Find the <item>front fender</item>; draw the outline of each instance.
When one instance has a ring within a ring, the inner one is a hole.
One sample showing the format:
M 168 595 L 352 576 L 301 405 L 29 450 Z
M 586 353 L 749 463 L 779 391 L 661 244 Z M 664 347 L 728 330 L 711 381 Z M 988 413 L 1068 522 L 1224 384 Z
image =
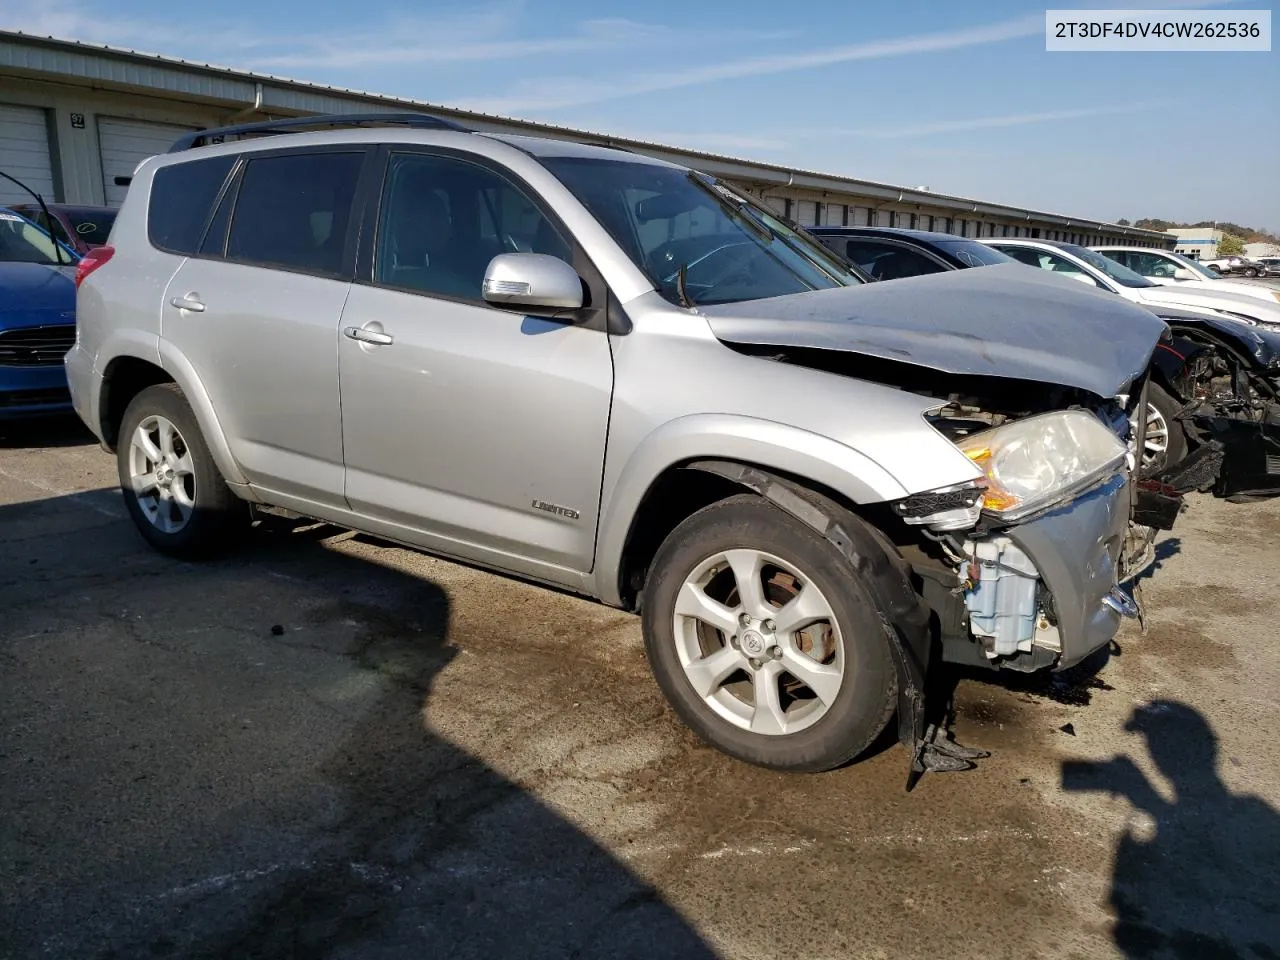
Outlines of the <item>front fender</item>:
M 192 364 L 180 350 L 167 340 L 159 339 L 157 345 L 161 367 L 172 377 L 184 394 L 195 415 L 203 437 L 218 468 L 226 482 L 231 484 L 246 485 L 247 481 L 235 460 L 202 381 Z
M 782 423 L 728 414 L 698 414 L 677 418 L 653 430 L 631 453 L 602 508 L 596 543 L 595 592 L 605 603 L 620 605 L 619 572 L 633 517 L 653 484 L 669 469 L 690 461 L 712 459 L 733 461 L 803 478 L 836 491 L 857 504 L 898 499 L 910 493 L 878 463 L 857 450 L 826 437 Z

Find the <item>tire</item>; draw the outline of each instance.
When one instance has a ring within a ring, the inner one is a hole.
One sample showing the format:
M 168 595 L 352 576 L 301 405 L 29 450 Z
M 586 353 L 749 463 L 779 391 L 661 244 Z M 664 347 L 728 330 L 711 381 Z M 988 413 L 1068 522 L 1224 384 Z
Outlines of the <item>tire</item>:
M 1181 461 L 1188 454 L 1188 442 L 1183 425 L 1174 418 L 1184 405 L 1153 381 L 1149 386 L 1148 404 L 1147 443 L 1143 453 L 1142 469 L 1145 474 L 1150 475 L 1172 467 Z M 1164 442 L 1161 450 L 1154 449 L 1152 432 L 1156 425 L 1162 425 Z
M 838 767 L 865 751 L 885 728 L 896 707 L 897 675 L 883 619 L 849 563 L 827 540 L 758 495 L 739 495 L 711 505 L 686 518 L 662 543 L 651 567 L 643 597 L 642 615 L 646 652 L 657 683 L 676 713 L 704 742 L 737 759 L 773 770 L 815 772 Z M 771 607 L 740 603 L 738 569 L 749 569 L 748 557 L 764 563 L 754 576 Z M 821 622 L 786 633 L 780 605 L 799 593 L 810 616 L 829 614 Z M 699 607 L 703 614 L 724 625 L 722 630 L 683 614 L 694 598 L 719 600 L 719 607 Z M 748 606 L 764 614 L 744 625 L 740 618 Z M 769 610 L 780 611 L 776 625 Z M 704 692 L 694 687 L 695 674 Z M 689 592 L 696 583 L 701 595 Z
M 169 555 L 189 559 L 209 557 L 227 548 L 252 522 L 248 506 L 230 491 L 214 462 L 190 406 L 176 384 L 162 384 L 143 389 L 130 402 L 123 417 L 117 445 L 118 474 L 126 506 L 140 533 L 154 548 Z M 138 438 L 145 432 L 149 447 Z
M 1258 271 L 1253 268 L 1248 268 L 1243 271 L 1244 276 L 1247 278 L 1256 278 L 1258 275 Z

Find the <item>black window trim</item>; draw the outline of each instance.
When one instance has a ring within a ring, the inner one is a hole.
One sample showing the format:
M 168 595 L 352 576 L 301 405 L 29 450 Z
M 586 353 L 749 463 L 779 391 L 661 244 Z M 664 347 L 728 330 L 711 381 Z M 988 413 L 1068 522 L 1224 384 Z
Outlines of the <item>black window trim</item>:
M 490 304 L 481 297 L 463 297 L 400 286 L 376 280 L 374 276 L 376 240 L 387 176 L 393 155 L 417 155 L 455 160 L 477 166 L 505 180 L 525 196 L 557 231 L 572 252 L 574 268 L 584 282 L 589 303 L 578 311 L 566 311 L 568 325 L 615 334 L 625 334 L 630 324 L 618 321 L 622 311 L 608 309 L 612 296 L 600 271 L 572 232 L 534 187 L 509 167 L 484 155 L 455 148 L 407 143 L 385 143 L 378 146 L 370 166 L 373 173 L 368 179 L 358 234 L 361 238 L 352 283 L 432 299 L 479 307 L 508 317 L 519 316 L 519 309 Z
M 189 255 L 192 259 L 208 259 L 225 260 L 225 255 L 232 217 L 234 213 L 234 206 L 238 198 L 239 187 L 245 165 L 245 156 L 242 154 L 237 156 L 227 177 L 211 205 L 197 243 L 195 252 Z M 206 253 L 203 249 L 219 210 L 229 194 L 232 209 L 223 232 L 220 249 Z

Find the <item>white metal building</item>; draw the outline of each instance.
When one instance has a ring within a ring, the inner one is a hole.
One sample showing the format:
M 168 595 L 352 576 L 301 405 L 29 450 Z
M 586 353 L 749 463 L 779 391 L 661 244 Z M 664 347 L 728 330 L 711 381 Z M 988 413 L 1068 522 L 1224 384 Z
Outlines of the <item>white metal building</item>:
M 717 155 L 556 126 L 473 113 L 439 105 L 275 77 L 99 45 L 0 31 L 0 167 L 49 197 L 64 202 L 119 205 L 135 166 L 148 156 L 164 152 L 182 132 L 255 120 L 320 113 L 423 111 L 450 117 L 476 130 L 532 134 L 621 147 L 671 160 L 733 181 L 802 224 L 878 225 L 937 230 L 970 237 L 1028 236 L 1090 244 L 1108 242 L 1171 249 L 1175 240 L 1163 233 L 823 173 Z M 0 205 L 29 199 L 5 181 L 0 181 Z
M 1216 259 L 1218 255 L 1218 247 L 1224 235 L 1224 231 L 1202 227 L 1192 227 L 1190 228 L 1172 228 L 1167 232 L 1176 238 L 1175 251 L 1193 259 L 1202 260 Z

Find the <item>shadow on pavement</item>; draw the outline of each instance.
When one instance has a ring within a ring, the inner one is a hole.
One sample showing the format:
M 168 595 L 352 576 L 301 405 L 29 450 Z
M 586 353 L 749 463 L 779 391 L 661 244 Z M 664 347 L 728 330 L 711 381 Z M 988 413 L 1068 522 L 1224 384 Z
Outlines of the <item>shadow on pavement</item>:
M 97 439 L 74 414 L 58 416 L 8 420 L 0 419 L 0 449 L 66 447 L 96 444 Z
M 1151 761 L 1173 789 L 1174 799 L 1167 800 L 1127 754 L 1104 762 L 1068 761 L 1062 765 L 1062 788 L 1067 791 L 1096 791 L 1123 797 L 1153 821 L 1154 830 L 1129 828 L 1116 849 L 1110 905 L 1115 915 L 1113 934 L 1120 953 L 1129 958 L 1175 957 L 1179 960 L 1255 957 L 1264 960 L 1280 957 L 1280 908 L 1276 900 L 1276 872 L 1280 859 L 1280 814 L 1261 798 L 1231 793 L 1217 776 L 1218 741 L 1206 719 L 1190 705 L 1175 701 L 1156 701 L 1136 709 L 1124 729 L 1143 733 Z
M 475 957 L 712 957 L 716 955 L 654 888 L 533 794 L 433 732 L 425 717 L 441 674 L 459 653 L 449 640 L 450 602 L 438 585 L 315 543 L 334 528 L 276 524 L 233 558 L 194 566 L 147 552 L 126 522 L 77 535 L 77 555 L 65 579 L 37 580 L 23 550 L 66 551 L 70 544 L 14 541 L 0 558 L 0 586 L 23 591 L 0 632 L 0 783 L 0 817 L 8 825 L 0 856 L 0 957 L 466 958 Z M 23 507 L 0 507 L 0 547 L 7 513 Z M 494 699 L 514 681 L 496 677 Z M 480 704 L 475 723 L 496 712 Z

